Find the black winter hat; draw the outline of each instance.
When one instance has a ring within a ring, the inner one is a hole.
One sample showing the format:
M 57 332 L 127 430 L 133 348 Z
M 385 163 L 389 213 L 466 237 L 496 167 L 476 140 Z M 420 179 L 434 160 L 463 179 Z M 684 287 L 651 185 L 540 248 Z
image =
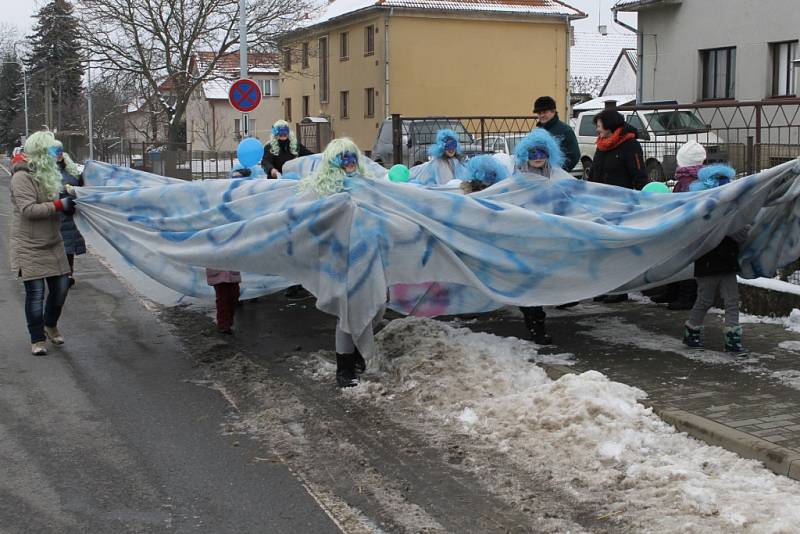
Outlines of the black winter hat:
M 625 119 L 623 115 L 614 109 L 605 109 L 594 116 L 593 121 L 596 125 L 598 121 L 602 121 L 603 127 L 608 130 L 613 131 L 625 125 Z
M 533 112 L 538 113 L 543 111 L 556 110 L 557 108 L 555 100 L 549 96 L 542 96 L 535 100 Z

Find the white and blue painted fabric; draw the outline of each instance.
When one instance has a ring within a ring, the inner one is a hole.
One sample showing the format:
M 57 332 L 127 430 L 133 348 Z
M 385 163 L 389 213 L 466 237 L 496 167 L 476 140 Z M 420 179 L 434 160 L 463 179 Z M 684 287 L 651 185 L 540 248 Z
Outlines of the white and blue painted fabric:
M 322 198 L 291 180 L 216 180 L 181 182 L 96 162 L 88 163 L 84 172 L 87 187 L 77 189 L 78 223 L 92 246 L 98 240 L 111 246 L 131 264 L 160 283 L 190 295 L 207 288 L 200 273 L 207 267 L 264 276 L 263 292 L 297 282 L 317 296 L 317 308 L 338 317 L 341 328 L 354 336 L 357 346 L 369 354 L 372 348 L 371 320 L 386 302 L 387 289 L 436 281 L 445 290 L 422 296 L 417 302 L 394 297 L 389 306 L 407 312 L 427 306 L 443 313 L 482 311 L 506 305 L 527 306 L 561 304 L 597 295 L 648 287 L 670 280 L 692 277 L 691 264 L 730 233 L 753 222 L 753 230 L 740 250 L 744 277 L 774 276 L 776 269 L 800 256 L 800 163 L 794 161 L 709 191 L 674 194 L 647 193 L 577 180 L 553 180 L 531 175 L 517 175 L 470 196 L 360 177 L 346 178 L 344 191 Z
M 469 170 L 465 164 L 456 158 L 445 159 L 443 158 L 436 158 L 413 167 L 409 171 L 409 182 L 427 187 L 440 186 L 448 184 L 451 180 L 469 180 L 471 176 Z

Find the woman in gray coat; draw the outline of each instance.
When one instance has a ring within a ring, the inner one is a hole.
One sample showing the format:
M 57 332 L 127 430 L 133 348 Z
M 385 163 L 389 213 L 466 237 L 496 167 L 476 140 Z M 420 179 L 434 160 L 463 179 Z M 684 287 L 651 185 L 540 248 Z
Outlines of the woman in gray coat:
M 44 131 L 32 134 L 25 143 L 24 158 L 15 159 L 10 187 L 12 210 L 12 220 L 10 242 L 11 268 L 23 281 L 26 293 L 25 312 L 31 340 L 31 352 L 35 355 L 45 355 L 47 351 L 45 344 L 46 339 L 57 345 L 63 344 L 64 340 L 56 326 L 69 289 L 68 275 L 70 271 L 60 232 L 61 212 L 74 213 L 74 201 L 69 197 L 58 199 L 62 187 L 60 173 L 56 164 L 57 143 L 52 133 Z M 45 304 L 45 284 L 48 290 L 48 296 Z

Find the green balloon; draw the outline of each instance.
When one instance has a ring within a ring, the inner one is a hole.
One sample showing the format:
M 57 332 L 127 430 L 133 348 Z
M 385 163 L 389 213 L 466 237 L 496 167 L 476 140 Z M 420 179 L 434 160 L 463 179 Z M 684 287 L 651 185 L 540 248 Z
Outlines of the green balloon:
M 409 177 L 410 173 L 409 168 L 402 164 L 395 164 L 389 171 L 388 176 L 391 182 L 396 182 L 403 183 L 409 181 Z
M 657 193 L 671 193 L 669 187 L 665 184 L 661 182 L 649 182 L 642 190 L 642 192 Z

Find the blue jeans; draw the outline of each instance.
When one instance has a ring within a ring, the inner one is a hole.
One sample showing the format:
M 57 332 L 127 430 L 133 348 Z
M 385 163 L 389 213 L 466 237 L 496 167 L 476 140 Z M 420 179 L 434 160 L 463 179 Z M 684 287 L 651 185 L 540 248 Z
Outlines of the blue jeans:
M 59 275 L 40 279 L 30 280 L 24 282 L 26 292 L 25 309 L 27 324 L 32 343 L 45 340 L 44 327 L 56 327 L 69 289 L 69 279 L 67 275 Z M 48 288 L 46 303 L 44 298 L 45 282 Z

